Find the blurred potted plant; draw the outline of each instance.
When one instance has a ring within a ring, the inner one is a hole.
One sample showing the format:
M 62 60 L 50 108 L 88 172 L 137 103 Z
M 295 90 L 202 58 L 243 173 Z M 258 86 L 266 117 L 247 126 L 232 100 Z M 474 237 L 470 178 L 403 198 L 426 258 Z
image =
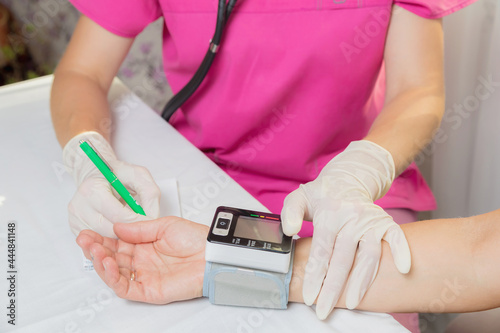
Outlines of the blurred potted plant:
M 8 8 L 0 4 L 0 86 L 48 74 L 48 72 L 40 68 L 34 61 L 21 34 L 19 25 Z

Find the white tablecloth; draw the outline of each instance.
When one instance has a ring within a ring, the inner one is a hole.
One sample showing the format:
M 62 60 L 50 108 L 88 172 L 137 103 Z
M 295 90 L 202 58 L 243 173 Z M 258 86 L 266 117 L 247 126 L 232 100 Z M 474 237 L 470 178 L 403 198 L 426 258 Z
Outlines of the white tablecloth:
M 407 331 L 388 315 L 337 309 L 326 321 L 317 320 L 313 309 L 301 304 L 290 304 L 288 310 L 269 310 L 215 306 L 210 304 L 206 298 L 160 306 L 127 301 L 116 297 L 94 272 L 84 272 L 82 268 L 81 251 L 74 241 L 75 237 L 69 230 L 66 207 L 75 190 L 72 180 L 62 166 L 61 151 L 52 128 L 49 109 L 49 99 L 52 76 L 0 88 L 0 249 L 2 274 L 0 280 L 0 332 L 132 332 L 383 332 L 385 333 Z M 183 217 L 208 225 L 217 206 L 224 205 L 260 210 L 266 209 L 119 82 L 114 81 L 110 97 L 115 124 L 112 141 L 118 156 L 129 162 L 146 166 L 156 180 L 176 177 L 178 184 Z M 7 225 L 8 221 L 17 221 L 17 246 L 16 327 L 7 323 L 7 247 L 6 243 Z

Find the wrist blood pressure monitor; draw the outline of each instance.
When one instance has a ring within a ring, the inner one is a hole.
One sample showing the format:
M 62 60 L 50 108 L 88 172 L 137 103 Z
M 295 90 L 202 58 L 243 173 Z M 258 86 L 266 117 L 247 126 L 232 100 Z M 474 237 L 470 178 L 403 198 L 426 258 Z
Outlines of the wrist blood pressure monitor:
M 288 291 L 292 271 L 294 242 L 292 238 L 283 234 L 280 215 L 227 207 L 219 207 L 216 211 L 207 239 L 205 256 L 206 262 L 203 293 L 214 304 L 286 309 L 288 301 Z

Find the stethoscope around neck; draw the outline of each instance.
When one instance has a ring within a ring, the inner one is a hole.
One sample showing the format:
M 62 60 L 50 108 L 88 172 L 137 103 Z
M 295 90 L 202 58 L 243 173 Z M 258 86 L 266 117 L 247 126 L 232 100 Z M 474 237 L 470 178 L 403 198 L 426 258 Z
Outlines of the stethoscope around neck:
M 210 42 L 209 48 L 201 64 L 189 82 L 175 95 L 171 98 L 165 106 L 162 112 L 162 116 L 167 122 L 178 108 L 195 92 L 202 82 L 207 74 L 214 60 L 220 44 L 224 28 L 235 5 L 237 0 L 230 0 L 226 5 L 226 0 L 219 0 L 216 27 L 214 35 Z

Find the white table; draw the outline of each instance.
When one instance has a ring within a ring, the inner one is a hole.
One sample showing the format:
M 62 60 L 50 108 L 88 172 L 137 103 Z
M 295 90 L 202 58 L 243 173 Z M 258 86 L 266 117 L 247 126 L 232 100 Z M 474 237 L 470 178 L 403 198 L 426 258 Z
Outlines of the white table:
M 160 306 L 127 301 L 116 297 L 94 272 L 83 272 L 81 251 L 74 241 L 75 237 L 69 230 L 66 207 L 75 190 L 72 180 L 62 167 L 61 151 L 52 128 L 49 109 L 49 99 L 52 77 L 49 76 L 0 88 L 0 261 L 1 273 L 0 278 L 0 332 L 132 332 L 385 332 L 407 332 L 390 315 L 343 310 L 338 310 L 325 321 L 317 320 L 313 309 L 301 304 L 290 304 L 288 310 L 269 310 L 215 306 L 210 304 L 206 298 Z M 115 81 L 109 96 L 117 129 L 113 131 L 112 142 L 119 158 L 129 162 L 146 166 L 156 180 L 174 177 L 178 180 L 179 193 L 183 217 L 208 225 L 217 206 L 224 205 L 260 210 L 266 209 L 119 82 Z M 7 225 L 8 221 L 17 221 L 17 247 L 16 326 L 7 325 L 7 304 Z

